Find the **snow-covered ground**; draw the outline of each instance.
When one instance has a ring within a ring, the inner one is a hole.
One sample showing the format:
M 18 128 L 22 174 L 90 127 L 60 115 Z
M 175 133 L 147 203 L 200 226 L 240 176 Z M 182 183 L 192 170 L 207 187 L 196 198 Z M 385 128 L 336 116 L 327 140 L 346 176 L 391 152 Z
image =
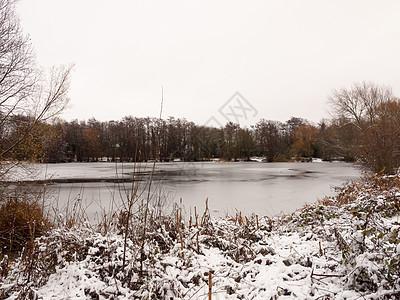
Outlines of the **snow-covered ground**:
M 326 198 L 316 204 L 307 206 L 289 215 L 272 218 L 255 216 L 245 217 L 239 213 L 230 218 L 218 219 L 210 217 L 208 213 L 184 222 L 175 216 L 151 219 L 144 241 L 139 227 L 135 227 L 125 244 L 121 226 L 102 233 L 86 224 L 70 228 L 63 227 L 55 229 L 47 236 L 37 239 L 35 248 L 29 259 L 22 259 L 8 263 L 8 275 L 0 277 L 0 297 L 13 299 L 29 295 L 38 299 L 207 299 L 210 286 L 213 299 L 400 299 L 400 293 L 400 177 L 377 177 L 348 185 L 334 198 Z M 4 260 L 0 265 L 7 265 Z

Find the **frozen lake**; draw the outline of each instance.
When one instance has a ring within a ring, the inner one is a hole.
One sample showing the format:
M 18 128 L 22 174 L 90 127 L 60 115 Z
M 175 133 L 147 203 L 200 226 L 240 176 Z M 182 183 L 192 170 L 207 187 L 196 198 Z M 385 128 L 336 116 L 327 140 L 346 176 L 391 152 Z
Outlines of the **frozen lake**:
M 170 208 L 172 203 L 181 201 L 187 213 L 192 212 L 196 206 L 198 213 L 202 213 L 205 206 L 205 199 L 208 198 L 210 211 L 216 216 L 223 216 L 240 211 L 244 214 L 273 215 L 292 212 L 306 203 L 312 203 L 325 196 L 334 194 L 333 187 L 339 186 L 350 179 L 357 179 L 360 175 L 360 171 L 351 164 L 342 162 L 282 163 L 234 162 L 227 163 L 205 162 L 188 163 L 180 162 L 156 163 L 156 171 L 152 185 L 153 192 L 168 199 L 163 203 L 166 209 Z M 99 213 L 114 210 L 121 202 L 121 198 L 125 198 L 131 187 L 130 182 L 116 183 L 119 179 L 131 180 L 134 164 L 96 163 L 68 163 L 63 164 L 37 165 L 39 172 L 29 177 L 38 179 L 49 178 L 63 182 L 51 184 L 57 204 L 58 208 L 65 208 L 68 202 L 71 209 L 73 203 L 78 199 L 83 206 L 90 219 L 99 218 Z M 152 163 L 142 164 L 135 167 L 143 173 L 139 191 L 147 191 L 146 185 L 148 174 L 152 167 Z

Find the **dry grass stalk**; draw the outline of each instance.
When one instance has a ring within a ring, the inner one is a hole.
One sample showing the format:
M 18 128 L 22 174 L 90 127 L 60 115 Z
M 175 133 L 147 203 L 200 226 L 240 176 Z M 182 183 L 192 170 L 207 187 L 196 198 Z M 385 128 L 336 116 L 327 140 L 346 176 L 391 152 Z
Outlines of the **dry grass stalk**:
M 208 202 L 208 198 L 206 198 L 206 206 L 202 219 L 201 224 L 202 228 L 208 220 L 209 218 L 209 213 Z
M 323 254 L 322 246 L 321 243 L 321 239 L 319 242 L 319 248 L 320 256 L 324 255 Z
M 209 288 L 208 295 L 208 299 L 211 300 L 212 298 L 212 273 L 210 269 L 209 273 L 208 284 Z
M 197 231 L 196 236 L 197 250 L 198 255 L 200 253 L 199 240 L 199 231 Z
M 259 224 L 258 215 L 256 215 L 256 222 L 257 230 L 259 228 Z
M 197 228 L 198 229 L 199 229 L 198 218 L 197 210 L 195 206 L 194 208 L 195 214 L 195 225 Z
M 181 222 L 182 218 L 181 214 L 179 214 L 179 209 L 176 213 L 177 230 L 179 235 L 181 246 L 181 250 L 184 250 L 184 244 L 182 236 L 181 226 Z

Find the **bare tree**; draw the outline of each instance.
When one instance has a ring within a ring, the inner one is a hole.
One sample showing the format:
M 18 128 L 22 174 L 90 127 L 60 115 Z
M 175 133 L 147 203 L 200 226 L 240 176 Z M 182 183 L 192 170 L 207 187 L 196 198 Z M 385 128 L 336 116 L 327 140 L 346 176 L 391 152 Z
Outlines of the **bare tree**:
M 254 127 L 255 136 L 258 143 L 259 150 L 261 155 L 266 156 L 266 160 L 271 163 L 280 153 L 283 147 L 283 143 L 280 130 L 281 125 L 279 122 L 262 119 Z
M 22 145 L 35 126 L 42 122 L 47 121 L 55 117 L 64 109 L 68 102 L 67 92 L 69 88 L 72 66 L 55 68 L 51 70 L 48 78 L 36 68 L 32 47 L 27 36 L 23 34 L 19 20 L 15 13 L 15 0 L 0 0 L 0 130 L 0 162 L 2 162 L 0 172 L 1 177 L 15 164 L 4 164 L 4 161 L 9 161 L 11 153 L 18 147 Z M 28 118 L 22 118 L 24 131 L 15 138 L 9 135 L 9 124 L 10 120 L 14 120 L 19 114 Z
M 0 101 L 1 123 L 5 122 L 11 114 L 22 113 L 28 98 L 32 93 L 38 79 L 38 75 L 34 67 L 34 58 L 31 45 L 28 38 L 22 34 L 19 21 L 14 12 L 14 1 L 10 0 L 1 0 L 0 3 Z
M 371 83 L 364 82 L 360 84 L 354 84 L 351 89 L 343 89 L 333 92 L 333 94 L 329 99 L 336 117 L 346 121 L 343 126 L 350 124 L 356 128 L 357 133 L 354 146 L 355 156 L 366 167 L 376 172 L 391 173 L 395 172 L 399 166 L 399 146 L 400 139 L 399 134 L 400 116 L 399 112 L 400 104 L 393 94 L 391 88 Z

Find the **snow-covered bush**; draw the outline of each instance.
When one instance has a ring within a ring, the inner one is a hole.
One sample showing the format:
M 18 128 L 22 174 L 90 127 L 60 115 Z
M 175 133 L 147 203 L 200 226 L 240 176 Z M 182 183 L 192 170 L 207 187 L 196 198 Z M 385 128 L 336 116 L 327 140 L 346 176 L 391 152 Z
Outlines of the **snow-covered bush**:
M 207 297 L 210 276 L 213 299 L 348 299 L 369 298 L 396 299 L 400 294 L 400 205 L 400 177 L 394 176 L 365 178 L 359 182 L 350 183 L 341 189 L 336 197 L 326 198 L 313 205 L 309 205 L 289 215 L 272 218 L 254 216 L 246 217 L 239 213 L 235 216 L 223 219 L 212 218 L 206 210 L 202 218 L 192 217 L 188 223 L 183 221 L 178 209 L 175 215 L 163 216 L 151 213 L 144 244 L 140 234 L 134 231 L 142 232 L 140 223 L 132 220 L 128 237 L 125 241 L 124 227 L 101 234 L 91 227 L 82 225 L 55 229 L 47 235 L 36 239 L 31 257 L 21 256 L 17 261 L 0 262 L 0 297 L 12 299 L 19 298 L 61 298 L 70 297 L 78 299 L 203 299 Z

